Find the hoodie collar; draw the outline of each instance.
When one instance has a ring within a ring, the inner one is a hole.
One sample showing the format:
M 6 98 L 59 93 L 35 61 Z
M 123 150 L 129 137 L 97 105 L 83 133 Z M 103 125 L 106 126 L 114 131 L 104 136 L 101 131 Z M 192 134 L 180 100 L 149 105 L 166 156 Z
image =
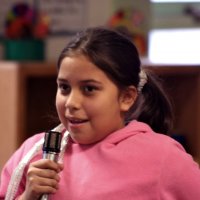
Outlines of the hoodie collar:
M 121 142 L 123 140 L 127 139 L 129 137 L 133 136 L 137 134 L 145 134 L 149 132 L 152 132 L 152 130 L 149 125 L 145 124 L 147 123 L 140 122 L 136 120 L 133 120 L 123 128 L 114 132 L 106 137 L 102 142 L 106 142 L 113 143 L 113 144 Z

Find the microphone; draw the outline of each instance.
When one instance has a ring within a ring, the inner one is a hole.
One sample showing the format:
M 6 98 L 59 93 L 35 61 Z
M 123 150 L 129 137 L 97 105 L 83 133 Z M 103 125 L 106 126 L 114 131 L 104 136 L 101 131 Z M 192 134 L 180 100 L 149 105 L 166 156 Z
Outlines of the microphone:
M 47 132 L 46 131 L 45 135 L 43 147 L 43 159 L 48 159 L 53 161 L 56 162 L 58 161 L 59 153 L 60 153 L 61 141 L 61 133 L 56 131 L 51 131 L 51 130 Z M 40 199 L 41 200 L 48 200 L 48 194 L 43 194 Z

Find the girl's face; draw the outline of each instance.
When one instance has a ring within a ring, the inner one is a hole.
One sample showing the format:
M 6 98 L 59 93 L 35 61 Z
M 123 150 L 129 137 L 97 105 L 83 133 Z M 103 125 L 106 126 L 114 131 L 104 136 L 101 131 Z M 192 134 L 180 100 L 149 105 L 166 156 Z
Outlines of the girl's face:
M 117 87 L 107 76 L 103 71 L 98 68 L 85 57 L 83 56 L 78 56 L 74 57 L 67 57 L 62 60 L 57 79 L 58 88 L 56 98 L 56 105 L 58 114 L 61 121 L 70 133 L 72 139 L 76 142 L 82 144 L 89 144 L 97 142 L 107 136 L 114 131 L 124 127 L 124 112 L 128 110 L 130 106 L 127 104 L 126 95 L 120 94 Z

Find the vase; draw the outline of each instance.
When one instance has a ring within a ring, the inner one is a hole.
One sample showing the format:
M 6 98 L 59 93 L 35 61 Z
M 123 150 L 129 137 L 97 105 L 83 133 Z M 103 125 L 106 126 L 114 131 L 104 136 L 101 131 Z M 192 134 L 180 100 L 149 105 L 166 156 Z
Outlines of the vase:
M 44 41 L 39 39 L 18 39 L 12 40 L 14 39 L 6 39 L 4 42 L 4 59 L 7 60 L 25 61 L 36 60 L 44 60 L 45 55 L 45 48 Z

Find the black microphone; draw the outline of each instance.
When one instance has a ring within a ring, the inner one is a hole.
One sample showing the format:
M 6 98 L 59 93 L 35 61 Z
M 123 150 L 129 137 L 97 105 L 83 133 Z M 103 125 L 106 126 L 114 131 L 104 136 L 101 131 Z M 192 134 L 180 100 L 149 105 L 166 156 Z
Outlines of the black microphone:
M 58 161 L 59 153 L 60 153 L 61 141 L 61 133 L 59 132 L 53 131 L 49 131 L 45 133 L 45 135 L 43 147 L 43 159 L 48 159 L 53 161 L 56 162 Z M 48 200 L 48 194 L 43 194 L 40 199 L 41 200 Z

